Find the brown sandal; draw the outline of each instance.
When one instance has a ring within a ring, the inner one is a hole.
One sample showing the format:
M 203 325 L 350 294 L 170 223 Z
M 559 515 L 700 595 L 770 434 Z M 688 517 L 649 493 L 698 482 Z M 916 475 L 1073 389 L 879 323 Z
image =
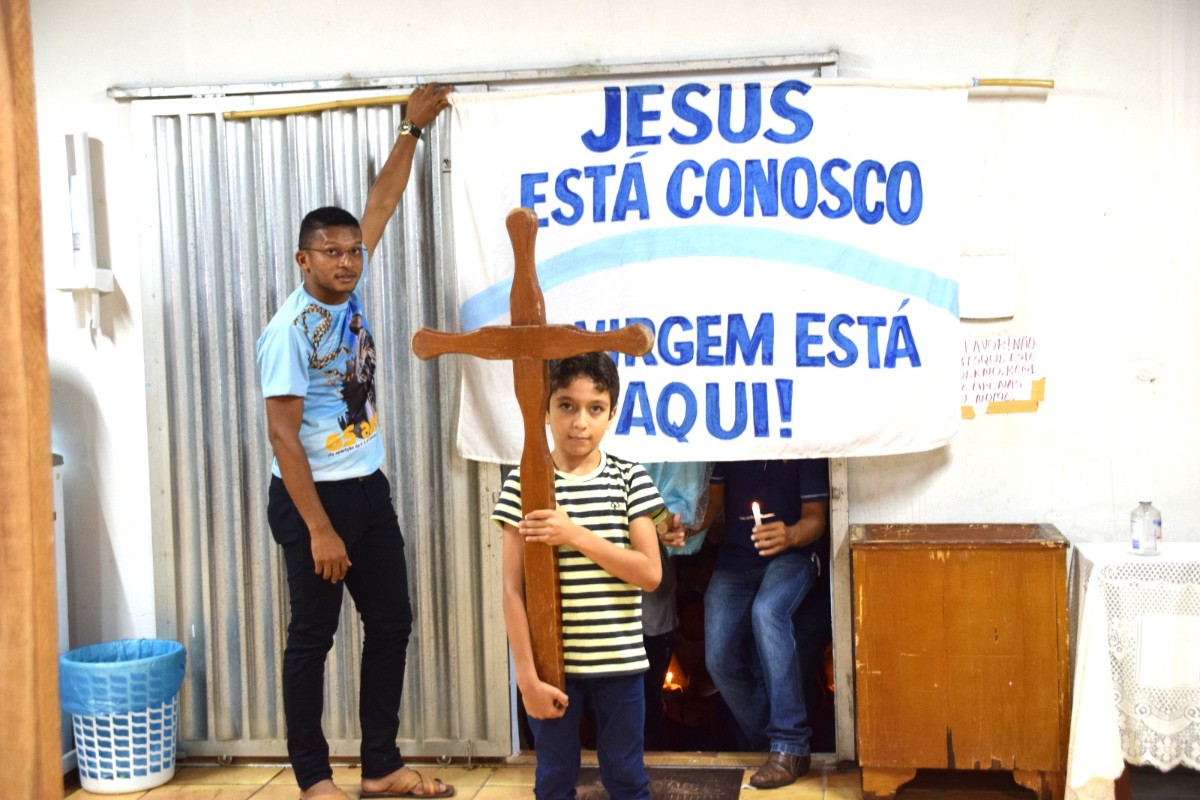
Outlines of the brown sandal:
M 437 778 L 424 776 L 415 770 L 408 768 L 403 768 L 397 772 L 394 781 L 385 789 L 372 792 L 363 789 L 360 796 L 365 800 L 369 798 L 446 798 L 454 796 L 456 789 Z

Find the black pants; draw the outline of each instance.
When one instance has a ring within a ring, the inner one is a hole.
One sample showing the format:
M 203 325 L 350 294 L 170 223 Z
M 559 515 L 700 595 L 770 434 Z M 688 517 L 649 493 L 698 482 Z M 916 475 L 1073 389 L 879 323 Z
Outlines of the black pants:
M 344 586 L 349 590 L 363 624 L 359 709 L 362 773 L 367 778 L 383 777 L 404 765 L 396 741 L 408 641 L 413 618 L 409 597 L 403 539 L 391 500 L 390 483 L 381 471 L 361 479 L 316 483 L 318 494 L 335 530 L 345 543 L 351 565 L 342 583 L 332 584 L 315 573 L 308 530 L 279 477 L 271 479 L 267 517 L 272 533 L 284 552 L 290 597 L 290 617 L 283 663 L 283 696 L 289 756 L 301 790 L 332 776 L 328 745 L 321 728 L 325 663 L 339 620 Z

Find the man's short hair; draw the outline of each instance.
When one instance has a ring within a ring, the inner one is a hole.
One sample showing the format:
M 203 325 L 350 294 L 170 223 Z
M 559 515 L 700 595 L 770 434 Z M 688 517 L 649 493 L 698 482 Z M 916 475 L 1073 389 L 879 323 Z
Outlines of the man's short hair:
M 308 213 L 304 218 L 301 225 L 298 240 L 298 248 L 303 249 L 320 230 L 332 227 L 345 227 L 360 228 L 359 220 L 351 213 L 339 207 L 329 206 L 316 209 Z
M 549 388 L 550 395 L 581 377 L 586 377 L 592 380 L 598 390 L 608 392 L 610 396 L 611 408 L 615 410 L 619 394 L 620 382 L 617 368 L 612 358 L 608 353 L 598 351 L 549 362 L 550 381 Z

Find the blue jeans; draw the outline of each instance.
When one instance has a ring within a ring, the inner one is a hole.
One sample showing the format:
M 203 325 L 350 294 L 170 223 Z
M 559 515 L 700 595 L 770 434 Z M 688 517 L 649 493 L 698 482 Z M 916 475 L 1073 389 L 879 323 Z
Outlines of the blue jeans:
M 650 800 L 649 778 L 644 766 L 643 728 L 645 712 L 643 675 L 636 674 L 604 678 L 566 678 L 568 704 L 563 718 L 543 720 L 529 718 L 537 757 L 534 794 L 538 800 L 569 800 L 575 797 L 580 768 L 581 747 L 579 734 L 581 717 L 587 699 L 596 716 L 597 753 L 602 784 L 612 800 Z
M 792 550 L 745 568 L 729 568 L 718 563 L 705 594 L 705 646 L 707 670 L 753 749 L 776 751 L 792 755 L 809 755 L 811 733 L 805 705 L 793 615 L 815 581 L 818 567 L 811 554 Z

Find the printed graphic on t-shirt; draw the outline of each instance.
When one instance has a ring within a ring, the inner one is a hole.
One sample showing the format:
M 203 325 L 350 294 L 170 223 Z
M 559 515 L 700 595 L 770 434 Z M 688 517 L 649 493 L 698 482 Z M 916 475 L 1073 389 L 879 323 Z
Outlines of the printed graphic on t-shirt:
M 340 431 L 329 435 L 325 442 L 326 450 L 332 455 L 360 446 L 375 433 L 377 428 L 375 383 L 376 359 L 374 340 L 360 310 L 352 305 L 346 312 L 346 329 L 340 337 L 329 338 L 334 317 L 327 308 L 310 302 L 295 321 L 313 347 L 308 366 L 323 375 L 326 385 L 334 389 L 344 406 L 337 418 Z
M 347 406 L 347 413 L 338 421 L 345 428 L 353 428 L 360 433 L 361 438 L 366 438 L 373 426 L 372 421 L 375 417 L 375 354 L 374 341 L 361 314 L 355 312 L 350 319 L 349 355 L 342 383 L 342 394 Z

